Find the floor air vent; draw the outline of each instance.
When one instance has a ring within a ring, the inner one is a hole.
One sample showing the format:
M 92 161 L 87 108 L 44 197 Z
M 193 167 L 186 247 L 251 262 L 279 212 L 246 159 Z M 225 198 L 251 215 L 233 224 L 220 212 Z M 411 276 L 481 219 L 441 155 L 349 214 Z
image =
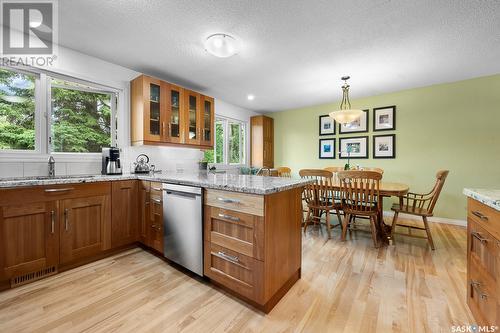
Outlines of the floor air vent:
M 57 268 L 54 266 L 46 268 L 45 268 L 35 272 L 31 272 L 24 275 L 18 276 L 11 279 L 11 288 L 12 288 L 26 284 L 43 278 L 57 273 Z

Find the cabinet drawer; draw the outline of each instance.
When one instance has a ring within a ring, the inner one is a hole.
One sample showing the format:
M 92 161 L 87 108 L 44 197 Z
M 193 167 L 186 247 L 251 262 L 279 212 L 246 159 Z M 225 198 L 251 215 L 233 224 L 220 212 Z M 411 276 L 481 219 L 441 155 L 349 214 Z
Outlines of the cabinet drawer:
M 468 218 L 476 222 L 483 227 L 496 238 L 500 240 L 500 212 L 477 201 L 473 199 L 469 198 L 468 201 Z
M 205 240 L 253 258 L 263 260 L 264 238 L 264 221 L 263 217 L 243 213 L 216 207 L 205 206 Z
M 497 259 L 499 252 L 497 240 L 474 220 L 469 219 L 468 226 L 468 241 L 470 257 L 473 263 L 485 272 L 493 282 L 495 281 L 498 274 L 500 274 Z M 473 269 L 477 271 L 478 267 L 475 267 Z
M 474 260 L 472 260 L 471 265 L 473 265 L 469 269 L 470 278 L 468 282 L 468 304 L 476 319 L 479 325 L 497 325 L 500 318 L 500 309 L 498 302 L 496 291 L 496 286 L 490 282 L 490 277 L 480 269 L 474 269 Z
M 162 183 L 152 182 L 151 181 L 150 188 L 150 192 L 152 199 L 153 197 L 162 200 L 163 191 L 162 187 L 163 185 Z
M 219 283 L 241 295 L 257 302 L 261 301 L 263 296 L 263 262 L 252 258 L 210 242 L 205 242 L 205 247 L 204 274 L 214 281 Z
M 205 204 L 212 206 L 244 213 L 260 216 L 264 216 L 264 196 L 248 194 L 233 192 L 209 189 L 206 189 Z

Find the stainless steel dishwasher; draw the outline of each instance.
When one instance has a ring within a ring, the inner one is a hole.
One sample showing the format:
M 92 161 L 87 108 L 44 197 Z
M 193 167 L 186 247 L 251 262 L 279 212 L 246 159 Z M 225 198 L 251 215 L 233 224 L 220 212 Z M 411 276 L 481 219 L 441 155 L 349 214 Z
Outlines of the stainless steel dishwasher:
M 163 214 L 164 236 L 164 256 L 168 259 L 203 277 L 203 223 L 202 219 L 203 197 L 203 193 L 201 188 L 181 185 L 169 184 L 163 184 Z

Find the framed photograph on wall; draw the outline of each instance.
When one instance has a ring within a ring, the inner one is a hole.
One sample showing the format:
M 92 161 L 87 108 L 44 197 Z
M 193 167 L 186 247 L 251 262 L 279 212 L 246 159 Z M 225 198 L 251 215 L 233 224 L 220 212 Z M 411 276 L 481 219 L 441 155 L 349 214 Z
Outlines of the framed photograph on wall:
M 327 135 L 334 135 L 335 133 L 336 124 L 335 120 L 328 115 L 323 115 L 319 116 L 319 134 L 320 136 Z
M 339 159 L 357 159 L 368 158 L 368 136 L 362 136 L 360 137 L 339 138 Z
M 390 135 L 377 135 L 373 136 L 373 158 L 391 158 L 389 159 L 395 158 L 396 154 L 395 141 L 395 133 Z
M 396 130 L 396 106 L 388 106 L 386 107 L 373 108 L 374 117 L 373 115 L 373 131 L 379 131 Z
M 335 140 L 334 138 L 332 139 L 319 139 L 319 158 L 322 159 L 335 159 L 335 154 L 336 148 L 335 144 Z
M 364 113 L 359 119 L 354 122 L 346 124 L 339 124 L 339 134 L 352 133 L 357 133 L 368 132 L 369 120 L 369 110 L 364 110 L 363 109 Z

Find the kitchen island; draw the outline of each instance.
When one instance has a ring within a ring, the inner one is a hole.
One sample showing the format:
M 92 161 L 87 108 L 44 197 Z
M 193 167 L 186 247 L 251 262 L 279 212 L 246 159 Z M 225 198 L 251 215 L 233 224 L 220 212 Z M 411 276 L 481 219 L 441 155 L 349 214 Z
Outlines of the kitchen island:
M 176 210 L 176 207 L 163 207 L 161 192 L 163 183 L 203 187 L 204 201 L 204 215 L 199 227 L 204 229 L 204 275 L 214 283 L 263 311 L 268 312 L 301 276 L 301 191 L 307 180 L 228 174 L 213 174 L 205 172 L 177 172 L 157 175 L 82 176 L 0 179 L 0 240 L 2 248 L 0 255 L 0 288 L 15 287 L 84 264 L 137 245 L 145 247 L 160 256 L 169 244 L 164 242 L 162 216 L 164 209 Z

